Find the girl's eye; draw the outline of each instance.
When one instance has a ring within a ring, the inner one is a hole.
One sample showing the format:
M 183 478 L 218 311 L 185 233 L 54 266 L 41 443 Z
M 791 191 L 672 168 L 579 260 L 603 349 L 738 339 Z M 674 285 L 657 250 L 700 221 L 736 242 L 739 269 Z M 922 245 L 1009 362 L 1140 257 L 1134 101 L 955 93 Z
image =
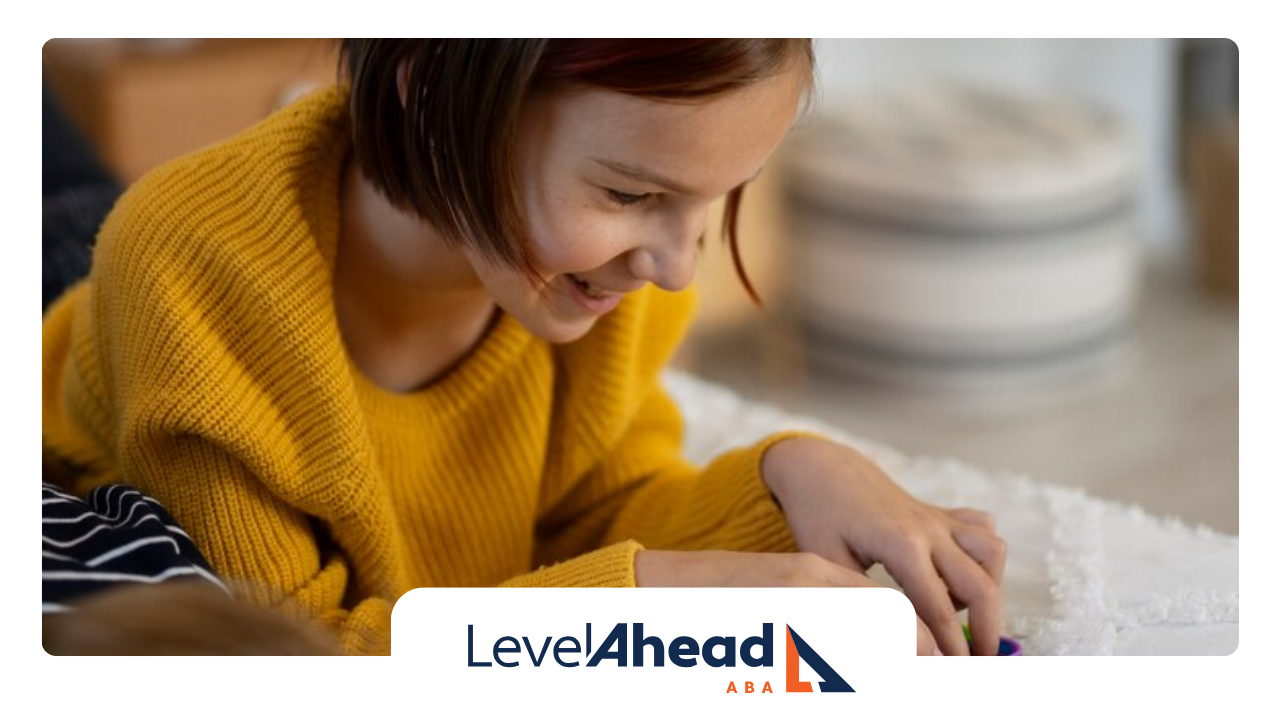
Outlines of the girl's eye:
M 638 194 L 640 195 L 623 193 L 615 190 L 607 190 L 611 201 L 620 206 L 627 207 L 639 205 L 648 201 L 654 197 L 652 193 Z

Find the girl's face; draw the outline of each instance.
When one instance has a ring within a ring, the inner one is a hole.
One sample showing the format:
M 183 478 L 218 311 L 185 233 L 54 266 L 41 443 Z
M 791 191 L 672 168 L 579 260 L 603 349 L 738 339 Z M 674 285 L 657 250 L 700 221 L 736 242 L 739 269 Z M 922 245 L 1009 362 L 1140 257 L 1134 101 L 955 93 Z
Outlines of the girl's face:
M 502 309 L 516 318 L 534 335 L 559 344 L 581 338 L 601 316 L 614 308 L 624 296 L 650 282 L 670 292 L 686 288 L 694 278 L 698 239 L 704 232 L 710 203 L 756 175 L 792 125 L 802 90 L 800 73 L 787 72 L 734 92 L 693 103 L 661 102 L 598 89 L 580 88 L 532 98 L 522 119 L 517 140 L 517 169 L 539 281 L 534 283 L 522 270 L 490 263 L 470 251 L 467 255 L 478 277 Z

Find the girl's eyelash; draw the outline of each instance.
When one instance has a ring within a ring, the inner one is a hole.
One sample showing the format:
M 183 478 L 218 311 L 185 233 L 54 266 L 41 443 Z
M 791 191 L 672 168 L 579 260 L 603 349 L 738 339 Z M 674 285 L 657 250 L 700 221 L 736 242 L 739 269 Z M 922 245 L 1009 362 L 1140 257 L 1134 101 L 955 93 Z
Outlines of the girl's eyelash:
M 642 204 L 650 200 L 654 197 L 652 193 L 638 194 L 640 195 L 624 193 L 614 190 L 607 190 L 610 200 L 618 205 L 625 207 L 630 207 Z

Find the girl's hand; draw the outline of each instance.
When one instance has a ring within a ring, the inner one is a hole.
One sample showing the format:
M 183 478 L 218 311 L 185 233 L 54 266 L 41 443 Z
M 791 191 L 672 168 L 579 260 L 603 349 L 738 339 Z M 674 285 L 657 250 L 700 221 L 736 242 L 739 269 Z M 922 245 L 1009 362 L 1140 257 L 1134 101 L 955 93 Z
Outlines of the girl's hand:
M 843 567 L 811 553 L 779 554 L 720 551 L 677 551 L 641 550 L 635 556 L 635 578 L 637 587 L 881 587 L 862 573 Z M 917 655 L 941 655 L 929 630 L 917 615 Z
M 765 481 L 780 503 L 799 547 L 858 573 L 879 562 L 902 587 L 945 655 L 968 655 L 969 649 L 956 613 L 967 606 L 975 655 L 995 655 L 998 650 L 1002 575 L 1006 558 L 1005 542 L 995 533 L 992 517 L 980 511 L 963 508 L 949 510 L 923 503 L 906 493 L 872 462 L 852 449 L 820 438 L 800 437 L 781 440 L 766 452 L 762 469 Z

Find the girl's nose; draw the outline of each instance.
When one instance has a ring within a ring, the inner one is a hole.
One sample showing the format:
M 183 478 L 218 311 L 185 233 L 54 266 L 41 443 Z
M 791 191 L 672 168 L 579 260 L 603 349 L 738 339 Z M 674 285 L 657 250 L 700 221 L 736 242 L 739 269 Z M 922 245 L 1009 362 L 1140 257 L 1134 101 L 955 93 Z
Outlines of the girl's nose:
M 705 230 L 705 214 L 684 218 L 663 227 L 658 237 L 651 242 L 645 243 L 632 252 L 628 259 L 630 272 L 636 277 L 651 282 L 663 290 L 672 291 L 683 290 L 693 282 L 696 272 L 698 248 L 698 240 Z

